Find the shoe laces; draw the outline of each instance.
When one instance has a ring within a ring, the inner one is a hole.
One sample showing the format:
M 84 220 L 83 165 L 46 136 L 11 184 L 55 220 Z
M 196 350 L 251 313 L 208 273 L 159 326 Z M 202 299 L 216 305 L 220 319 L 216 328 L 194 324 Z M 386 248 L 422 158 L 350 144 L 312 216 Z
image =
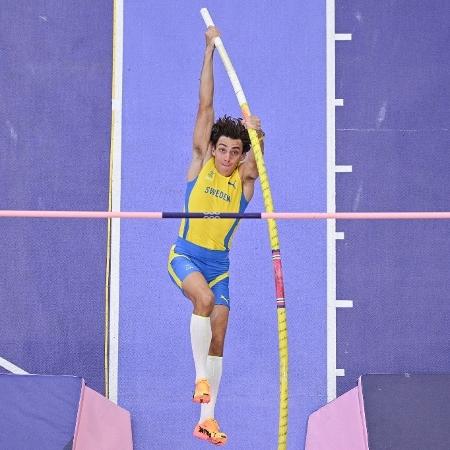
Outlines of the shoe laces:
M 197 380 L 195 384 L 196 386 L 197 387 L 203 385 L 207 385 L 209 388 L 209 384 L 207 380 L 208 379 L 200 379 L 198 380 Z
M 216 432 L 220 431 L 219 430 L 219 425 L 216 419 L 212 418 L 209 418 L 204 421 L 212 424 L 213 424 Z

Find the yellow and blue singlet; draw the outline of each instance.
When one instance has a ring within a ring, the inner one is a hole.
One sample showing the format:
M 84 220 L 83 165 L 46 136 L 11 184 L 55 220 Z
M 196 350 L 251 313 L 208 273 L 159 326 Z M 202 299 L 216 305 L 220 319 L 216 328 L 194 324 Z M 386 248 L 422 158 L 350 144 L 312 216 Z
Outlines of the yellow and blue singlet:
M 187 275 L 194 271 L 201 271 L 215 295 L 217 304 L 223 304 L 229 307 L 228 276 L 229 260 L 228 256 L 233 236 L 240 219 L 183 219 L 180 226 L 178 238 L 170 253 L 168 268 L 172 280 L 181 288 L 182 282 Z M 249 203 L 244 196 L 242 182 L 237 167 L 229 177 L 221 175 L 215 167 L 214 158 L 211 158 L 204 166 L 197 177 L 193 180 L 188 182 L 186 187 L 184 211 L 189 212 L 220 212 L 243 213 Z
M 243 193 L 242 184 L 238 168 L 228 177 L 221 175 L 215 166 L 213 157 L 205 165 L 195 179 L 187 183 L 184 210 L 188 212 L 219 212 L 244 213 L 248 203 Z M 189 242 L 210 250 L 223 251 L 229 251 L 232 237 L 240 219 L 223 219 L 215 221 L 211 219 L 183 219 L 179 231 L 179 237 Z

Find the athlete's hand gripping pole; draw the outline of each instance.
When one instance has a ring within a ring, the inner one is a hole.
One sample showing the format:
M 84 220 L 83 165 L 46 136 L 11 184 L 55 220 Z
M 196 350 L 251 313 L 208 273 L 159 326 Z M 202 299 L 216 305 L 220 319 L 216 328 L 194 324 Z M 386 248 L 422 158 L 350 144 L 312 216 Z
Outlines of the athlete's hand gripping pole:
M 277 226 L 275 220 L 271 219 L 268 222 L 270 240 L 272 251 L 272 257 L 274 269 L 278 323 L 280 371 L 280 394 L 279 417 L 278 450 L 286 450 L 288 418 L 288 355 L 286 315 L 283 278 Z M 256 130 L 252 129 L 248 129 L 249 134 L 260 178 L 266 212 L 273 212 L 273 203 L 268 178 L 260 145 Z M 244 117 L 250 116 L 250 110 L 242 88 L 233 66 L 220 37 L 216 37 L 214 43 L 219 53 L 231 82 Z M 200 11 L 207 27 L 215 25 L 207 9 L 203 7 Z

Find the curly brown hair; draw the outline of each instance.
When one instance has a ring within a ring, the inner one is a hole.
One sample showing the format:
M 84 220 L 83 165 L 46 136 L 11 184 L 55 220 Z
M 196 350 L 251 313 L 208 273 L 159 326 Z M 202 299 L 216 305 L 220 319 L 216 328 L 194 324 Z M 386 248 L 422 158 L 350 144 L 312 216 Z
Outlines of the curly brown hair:
M 223 136 L 233 139 L 240 139 L 243 145 L 243 154 L 247 153 L 250 149 L 251 144 L 249 135 L 247 130 L 241 122 L 242 118 L 235 118 L 225 115 L 218 119 L 214 124 L 211 131 L 211 135 L 210 139 L 214 147 L 215 147 L 220 137 Z

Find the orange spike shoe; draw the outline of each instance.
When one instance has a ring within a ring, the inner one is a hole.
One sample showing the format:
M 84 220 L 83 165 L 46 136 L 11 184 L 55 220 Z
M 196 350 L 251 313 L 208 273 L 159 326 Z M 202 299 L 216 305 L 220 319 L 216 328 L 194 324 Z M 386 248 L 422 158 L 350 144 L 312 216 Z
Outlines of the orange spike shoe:
M 197 424 L 193 432 L 193 436 L 199 439 L 207 441 L 215 445 L 221 446 L 226 444 L 227 440 L 227 435 L 221 431 L 218 422 L 212 418 L 208 418 L 202 422 Z
M 209 403 L 210 399 L 210 386 L 207 380 L 208 379 L 200 379 L 196 381 L 195 388 L 193 396 L 193 402 L 198 403 Z

